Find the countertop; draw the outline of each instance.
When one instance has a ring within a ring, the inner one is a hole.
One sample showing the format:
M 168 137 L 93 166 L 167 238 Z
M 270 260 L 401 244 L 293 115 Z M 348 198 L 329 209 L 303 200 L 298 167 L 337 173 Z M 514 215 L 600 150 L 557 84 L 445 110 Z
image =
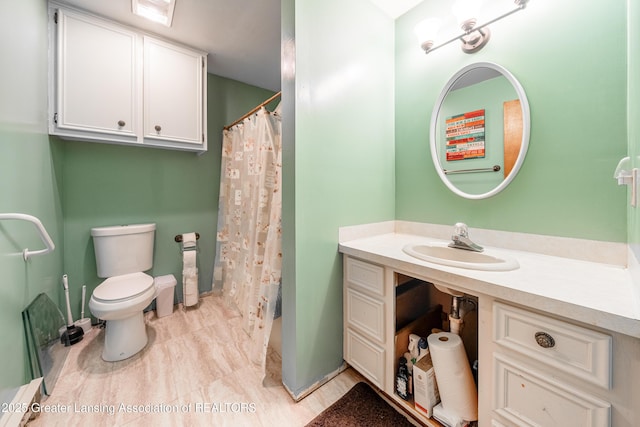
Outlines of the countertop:
M 345 237 L 341 236 L 339 248 L 340 252 L 364 260 L 387 266 L 404 274 L 414 275 L 440 285 L 449 285 L 472 295 L 481 294 L 516 303 L 580 322 L 638 338 L 640 338 L 640 311 L 637 294 L 629 270 L 622 266 L 483 245 L 487 253 L 499 255 L 503 254 L 517 259 L 520 268 L 510 271 L 481 271 L 441 265 L 417 259 L 403 252 L 402 248 L 408 244 L 440 242 L 448 243 L 440 238 L 395 231 L 368 236 L 361 232 Z

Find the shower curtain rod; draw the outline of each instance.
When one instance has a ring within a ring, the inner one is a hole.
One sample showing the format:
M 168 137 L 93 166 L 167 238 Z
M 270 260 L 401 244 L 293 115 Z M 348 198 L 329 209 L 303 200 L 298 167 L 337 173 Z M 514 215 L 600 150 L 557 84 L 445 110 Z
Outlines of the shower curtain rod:
M 279 92 L 274 95 L 265 101 L 260 104 L 250 111 L 235 121 L 231 124 L 224 127 L 223 130 L 228 130 L 237 124 L 241 122 L 246 118 L 250 116 L 259 110 L 264 106 L 268 104 L 274 100 L 281 95 L 281 92 Z

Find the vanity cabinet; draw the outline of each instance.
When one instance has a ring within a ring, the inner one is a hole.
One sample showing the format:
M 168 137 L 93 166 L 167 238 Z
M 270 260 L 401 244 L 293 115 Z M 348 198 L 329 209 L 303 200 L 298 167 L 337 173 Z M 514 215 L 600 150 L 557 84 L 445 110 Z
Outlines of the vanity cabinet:
M 67 139 L 156 147 L 201 152 L 207 151 L 206 126 L 206 53 L 153 37 L 122 25 L 73 9 L 50 3 L 50 47 L 49 133 Z
M 345 360 L 379 388 L 385 390 L 387 385 L 386 379 L 388 371 L 393 369 L 387 360 L 389 353 L 387 348 L 389 343 L 388 337 L 390 302 L 390 296 L 385 292 L 384 279 L 384 267 L 366 262 L 350 257 L 346 257 L 344 267 L 344 338 L 344 356 Z
M 521 425 L 594 427 L 611 425 L 611 403 L 588 390 L 582 383 L 587 382 L 602 390 L 600 396 L 607 397 L 611 388 L 612 340 L 610 335 L 572 324 L 562 320 L 498 302 L 493 302 L 493 340 L 495 344 L 493 356 L 493 419 L 506 421 L 506 425 Z
M 640 423 L 640 411 L 637 404 L 640 388 L 640 341 L 634 337 L 585 324 L 571 319 L 570 313 L 551 313 L 526 307 L 480 292 L 473 292 L 466 286 L 456 286 L 455 279 L 445 281 L 431 276 L 430 272 L 405 271 L 397 265 L 380 264 L 344 254 L 344 359 L 400 407 L 426 426 L 441 426 L 437 421 L 425 417 L 414 409 L 412 402 L 401 399 L 395 392 L 395 372 L 400 348 L 395 342 L 400 334 L 397 324 L 399 306 L 398 289 L 406 284 L 406 277 L 426 283 L 432 288 L 444 288 L 477 298 L 478 422 L 479 426 L 608 427 L 632 427 Z M 428 297 L 420 296 L 426 308 L 435 304 L 446 307 L 451 303 L 450 295 L 431 289 Z
M 353 257 L 345 256 L 344 261 L 343 313 L 344 317 L 344 360 L 359 372 L 397 404 L 423 423 L 430 426 L 441 426 L 435 420 L 427 418 L 415 410 L 413 400 L 405 401 L 395 393 L 395 376 L 398 360 L 407 350 L 409 334 L 414 333 L 424 337 L 435 323 L 441 325 L 442 308 L 440 304 L 430 304 L 428 287 L 432 285 L 400 274 L 390 268 L 361 260 Z

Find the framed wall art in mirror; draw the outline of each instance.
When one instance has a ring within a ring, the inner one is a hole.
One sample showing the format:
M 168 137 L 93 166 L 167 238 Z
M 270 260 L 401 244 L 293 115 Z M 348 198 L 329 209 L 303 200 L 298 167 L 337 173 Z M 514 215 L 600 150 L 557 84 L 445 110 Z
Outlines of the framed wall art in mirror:
M 445 85 L 435 104 L 431 118 L 430 145 L 433 162 L 438 174 L 446 186 L 459 196 L 471 199 L 481 199 L 491 197 L 503 190 L 515 177 L 522 165 L 528 148 L 530 132 L 530 114 L 528 101 L 524 90 L 516 78 L 502 66 L 487 61 L 466 66 L 454 74 Z

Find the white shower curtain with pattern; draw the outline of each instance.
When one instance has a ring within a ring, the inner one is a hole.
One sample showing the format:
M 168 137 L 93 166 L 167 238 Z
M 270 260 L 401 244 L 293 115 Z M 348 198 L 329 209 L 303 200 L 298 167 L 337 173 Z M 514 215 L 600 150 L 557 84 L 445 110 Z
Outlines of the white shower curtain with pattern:
M 281 125 L 279 115 L 269 112 L 263 107 L 259 111 L 228 130 L 223 130 L 223 139 L 216 252 L 214 271 L 214 289 L 222 289 L 225 303 L 239 311 L 243 318 L 243 328 L 250 338 L 250 359 L 264 370 L 267 351 L 281 276 L 281 172 L 282 168 L 281 141 Z

